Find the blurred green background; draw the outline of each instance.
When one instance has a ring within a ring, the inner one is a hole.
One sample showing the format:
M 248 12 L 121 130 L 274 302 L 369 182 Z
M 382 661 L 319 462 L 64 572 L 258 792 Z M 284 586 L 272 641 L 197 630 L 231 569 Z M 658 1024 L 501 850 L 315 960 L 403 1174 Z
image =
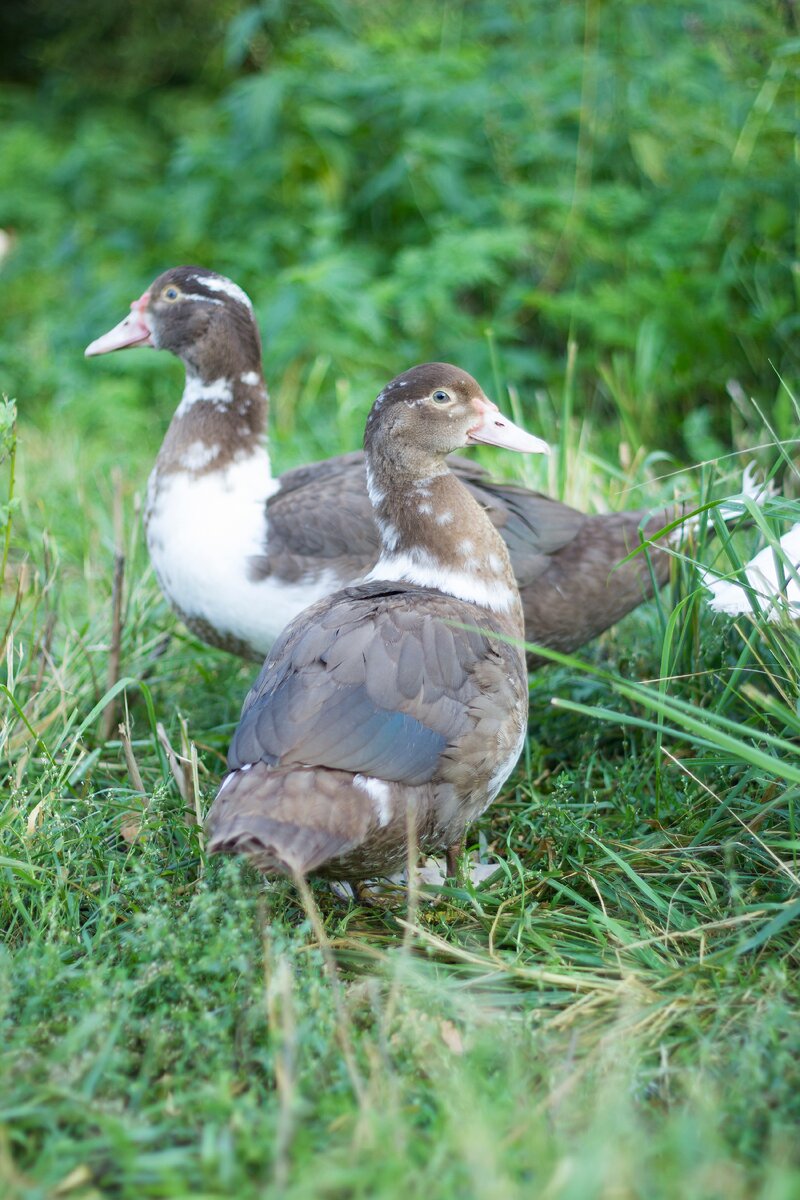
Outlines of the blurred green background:
M 181 371 L 153 355 L 86 365 L 82 347 L 120 318 L 158 271 L 179 263 L 199 263 L 230 275 L 252 294 L 264 333 L 267 375 L 273 394 L 273 426 L 292 459 L 357 445 L 363 417 L 378 386 L 416 360 L 456 359 L 490 387 L 514 384 L 525 410 L 543 396 L 559 414 L 570 341 L 576 345 L 569 379 L 576 417 L 634 443 L 696 461 L 761 436 L 760 419 L 741 398 L 755 396 L 783 438 L 796 433 L 786 390 L 797 378 L 797 14 L 791 1 L 663 3 L 482 0 L 436 4 L 404 0 L 172 0 L 31 0 L 4 7 L 0 21 L 0 224 L 11 236 L 11 249 L 0 268 L 0 383 L 20 400 L 22 418 L 49 430 L 68 427 L 118 453 L 140 443 L 151 456 L 176 399 Z

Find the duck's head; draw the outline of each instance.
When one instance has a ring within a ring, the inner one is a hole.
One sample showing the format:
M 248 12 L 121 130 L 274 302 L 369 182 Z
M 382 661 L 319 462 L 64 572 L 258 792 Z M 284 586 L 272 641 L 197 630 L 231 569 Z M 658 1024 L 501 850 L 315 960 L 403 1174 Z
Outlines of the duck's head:
M 436 468 L 444 470 L 444 458 L 455 450 L 476 443 L 484 443 L 528 453 L 549 453 L 548 444 L 512 423 L 485 394 L 475 379 L 462 369 L 447 363 L 429 363 L 412 368 L 392 380 L 378 396 L 368 417 L 365 434 L 365 450 L 369 456 L 378 452 L 390 459 L 395 467 L 404 466 L 415 474 L 436 473 Z
M 203 374 L 203 361 L 210 358 L 226 357 L 234 345 L 237 350 L 236 357 L 252 363 L 260 362 L 260 341 L 251 303 L 245 292 L 231 280 L 205 268 L 183 266 L 169 269 L 157 277 L 139 299 L 131 303 L 130 312 L 124 319 L 86 348 L 85 356 L 90 357 L 129 347 L 144 346 L 168 350 L 182 359 L 190 368 Z M 221 366 L 215 365 L 214 370 L 222 374 Z

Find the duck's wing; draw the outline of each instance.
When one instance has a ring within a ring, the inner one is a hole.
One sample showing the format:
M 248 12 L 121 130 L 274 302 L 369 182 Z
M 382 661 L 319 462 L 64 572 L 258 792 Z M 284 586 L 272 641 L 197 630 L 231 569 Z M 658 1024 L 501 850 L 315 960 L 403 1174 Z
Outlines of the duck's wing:
M 367 493 L 363 453 L 356 452 L 294 469 L 281 477 L 279 490 L 267 501 L 269 555 L 250 560 L 254 579 L 273 573 L 290 580 L 333 565 L 343 580 L 355 578 L 373 565 L 379 553 L 379 539 Z M 631 537 L 646 514 L 641 512 L 592 518 L 563 503 L 519 485 L 493 481 L 479 464 L 458 456 L 450 456 L 447 464 L 479 503 L 506 541 L 519 588 L 527 587 L 548 570 L 553 557 L 574 549 L 582 559 L 596 557 L 591 548 L 603 537 L 606 544 L 604 556 L 612 566 L 633 547 Z M 576 578 L 582 566 L 576 562 Z
M 280 475 L 281 493 L 284 497 L 292 492 L 331 478 L 336 479 L 351 473 L 355 476 L 364 475 L 364 455 L 362 451 L 356 451 L 296 467 Z M 364 492 L 366 495 L 366 484 L 364 479 Z
M 258 761 L 284 766 L 294 764 L 344 770 L 413 785 L 431 780 L 444 750 L 457 748 L 465 734 L 482 721 L 500 721 L 518 681 L 508 663 L 517 652 L 497 639 L 496 632 L 456 627 L 477 621 L 474 607 L 420 587 L 379 583 L 350 588 L 310 608 L 283 633 L 247 699 L 229 751 L 229 765 L 233 770 Z M 477 666 L 492 663 L 497 674 L 489 686 Z
M 281 476 L 279 489 L 268 499 L 266 506 L 267 534 L 267 553 L 251 557 L 249 564 L 250 575 L 255 581 L 272 574 L 291 582 L 331 569 L 340 583 L 347 582 L 366 572 L 377 560 L 380 542 L 366 488 L 363 454 L 355 453 L 298 468 Z
M 379 538 L 367 492 L 363 453 L 356 452 L 294 469 L 281 476 L 279 489 L 266 501 L 269 555 L 251 560 L 254 579 L 274 572 L 289 580 L 302 576 L 310 567 L 318 570 L 342 560 L 341 578 L 353 578 L 372 567 L 379 553 Z M 587 518 L 575 509 L 517 485 L 492 482 L 484 468 L 462 457 L 450 456 L 448 465 L 476 498 L 507 543 L 519 585 L 524 587 L 546 569 L 549 556 L 567 546 L 577 535 Z
M 669 576 L 670 556 L 660 551 L 623 562 L 640 544 L 680 515 L 677 507 L 652 515 L 646 509 L 592 516 L 519 485 L 492 481 L 482 466 L 460 456 L 451 456 L 447 463 L 479 503 L 506 541 L 522 599 L 528 639 L 569 653 L 599 635 L 652 594 L 653 584 L 662 585 Z M 362 453 L 355 453 L 292 471 L 282 478 L 282 488 L 268 501 L 269 555 L 251 560 L 255 578 L 274 573 L 292 582 L 328 568 L 340 584 L 357 578 L 373 565 L 378 555 L 379 541 L 367 495 Z M 531 666 L 543 661 L 532 656 Z
M 655 513 L 646 509 L 607 514 L 587 515 L 550 498 L 515 485 L 498 484 L 480 477 L 465 481 L 507 543 L 521 595 L 528 641 L 569 653 L 587 643 L 620 620 L 669 579 L 671 556 L 659 547 L 677 538 L 674 533 L 656 541 L 649 551 L 635 554 L 636 549 L 684 514 L 679 504 Z M 528 656 L 529 666 L 537 666 L 546 660 L 532 653 Z

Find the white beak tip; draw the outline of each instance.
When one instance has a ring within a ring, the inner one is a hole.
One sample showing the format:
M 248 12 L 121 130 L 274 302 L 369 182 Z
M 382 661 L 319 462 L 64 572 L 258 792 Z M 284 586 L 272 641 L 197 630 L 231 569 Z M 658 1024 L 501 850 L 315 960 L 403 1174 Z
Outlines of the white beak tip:
M 535 453 L 547 455 L 551 453 L 549 445 L 542 439 L 530 434 L 500 414 L 496 410 L 487 415 L 483 422 L 468 432 L 468 442 L 493 445 L 523 453 Z
M 153 345 L 149 326 L 140 314 L 132 312 L 110 330 L 93 341 L 86 348 L 83 355 L 87 358 L 138 345 Z

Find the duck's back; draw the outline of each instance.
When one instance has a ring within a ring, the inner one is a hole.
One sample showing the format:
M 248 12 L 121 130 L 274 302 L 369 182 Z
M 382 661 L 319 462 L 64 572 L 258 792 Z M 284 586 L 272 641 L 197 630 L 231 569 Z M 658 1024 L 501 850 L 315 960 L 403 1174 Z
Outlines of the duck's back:
M 668 509 L 653 516 L 646 509 L 614 514 L 588 515 L 525 487 L 491 480 L 483 468 L 467 459 L 452 457 L 447 464 L 481 506 L 506 543 L 523 604 L 527 640 L 570 653 L 605 630 L 652 593 L 654 582 L 661 585 L 668 576 L 670 557 L 659 550 L 653 557 L 641 553 L 629 562 L 623 561 L 642 541 L 676 518 L 677 512 Z M 251 559 L 252 579 L 279 578 L 289 584 L 318 577 L 324 570 L 341 585 L 371 569 L 378 555 L 379 538 L 367 492 L 363 453 L 352 453 L 299 468 L 280 476 L 280 486 L 266 504 L 269 554 Z
M 328 875 L 357 878 L 396 868 L 404 861 L 408 805 L 414 806 L 420 845 L 450 845 L 489 803 L 520 752 L 527 709 L 527 684 L 521 649 L 503 639 L 510 635 L 508 618 L 433 590 L 402 583 L 376 582 L 345 589 L 305 611 L 281 636 L 247 700 L 228 755 L 230 772 L 208 817 L 211 850 L 243 850 L 242 840 L 261 827 L 264 843 L 285 845 L 284 857 L 305 873 L 324 859 Z
M 234 770 L 260 759 L 273 764 L 301 763 L 365 773 L 412 784 L 427 782 L 440 767 L 448 748 L 463 751 L 462 740 L 483 723 L 508 710 L 509 697 L 526 689 L 526 679 L 519 647 L 505 640 L 513 633 L 508 617 L 434 590 L 405 583 L 375 581 L 347 588 L 307 609 L 281 636 L 244 704 L 242 718 L 229 750 L 229 766 Z

